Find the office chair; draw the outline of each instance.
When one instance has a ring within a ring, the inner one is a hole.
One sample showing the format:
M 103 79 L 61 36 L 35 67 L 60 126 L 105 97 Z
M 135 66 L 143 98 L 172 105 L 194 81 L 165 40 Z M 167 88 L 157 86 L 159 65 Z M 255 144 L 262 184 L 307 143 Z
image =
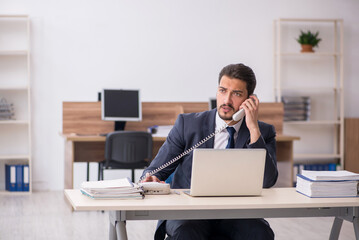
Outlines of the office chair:
M 135 169 L 143 168 L 148 167 L 152 158 L 152 147 L 153 143 L 151 134 L 146 132 L 128 131 L 117 131 L 110 133 L 106 136 L 105 151 L 105 160 L 99 163 L 99 167 L 98 180 L 103 180 L 104 177 L 103 174 L 104 169 L 132 169 L 132 182 L 135 182 L 135 178 L 134 173 Z

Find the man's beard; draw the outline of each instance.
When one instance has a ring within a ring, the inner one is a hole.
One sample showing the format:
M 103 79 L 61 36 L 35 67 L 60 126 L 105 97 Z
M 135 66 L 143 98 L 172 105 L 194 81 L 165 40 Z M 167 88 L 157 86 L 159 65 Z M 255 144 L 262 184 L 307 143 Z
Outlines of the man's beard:
M 227 120 L 232 120 L 232 116 L 233 114 L 230 116 L 222 116 L 219 110 L 219 115 L 221 119 L 226 121 Z M 224 106 L 230 107 L 234 112 L 235 112 L 235 111 L 234 107 L 230 104 L 222 104 L 220 107 L 220 109 Z

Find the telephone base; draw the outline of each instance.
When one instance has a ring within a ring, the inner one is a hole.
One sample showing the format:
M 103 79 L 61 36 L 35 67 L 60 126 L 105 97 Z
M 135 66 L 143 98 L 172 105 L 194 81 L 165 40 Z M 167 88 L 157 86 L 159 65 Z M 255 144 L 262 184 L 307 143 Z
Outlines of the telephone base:
M 170 185 L 166 183 L 152 182 L 142 182 L 144 183 L 139 183 L 139 187 L 140 186 L 143 188 L 145 195 L 166 195 L 170 193 Z

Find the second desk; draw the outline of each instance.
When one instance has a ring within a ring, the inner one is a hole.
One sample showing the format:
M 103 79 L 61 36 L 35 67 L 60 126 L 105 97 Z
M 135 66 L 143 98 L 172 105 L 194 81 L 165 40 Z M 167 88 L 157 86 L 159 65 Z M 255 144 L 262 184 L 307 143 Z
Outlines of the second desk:
M 65 140 L 65 166 L 64 173 L 65 189 L 69 189 L 73 188 L 73 164 L 77 162 L 100 162 L 104 160 L 105 142 L 107 137 L 95 135 L 61 134 Z M 277 161 L 284 166 L 279 167 L 279 177 L 278 181 L 281 186 L 292 186 L 293 178 L 293 140 L 299 140 L 299 137 L 280 135 L 276 136 L 277 146 Z M 155 157 L 159 149 L 167 138 L 163 137 L 153 137 L 153 157 Z

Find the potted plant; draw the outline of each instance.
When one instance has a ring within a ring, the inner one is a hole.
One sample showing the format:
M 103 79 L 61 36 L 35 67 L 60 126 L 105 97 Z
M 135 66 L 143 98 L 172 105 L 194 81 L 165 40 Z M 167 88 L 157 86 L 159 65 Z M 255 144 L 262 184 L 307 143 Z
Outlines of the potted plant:
M 319 33 L 317 30 L 317 32 L 313 34 L 311 31 L 303 32 L 301 29 L 301 33 L 298 39 L 296 39 L 298 43 L 300 43 L 302 47 L 302 48 L 301 52 L 314 52 L 313 47 L 317 47 L 319 42 L 322 40 L 319 38 L 318 37 Z

